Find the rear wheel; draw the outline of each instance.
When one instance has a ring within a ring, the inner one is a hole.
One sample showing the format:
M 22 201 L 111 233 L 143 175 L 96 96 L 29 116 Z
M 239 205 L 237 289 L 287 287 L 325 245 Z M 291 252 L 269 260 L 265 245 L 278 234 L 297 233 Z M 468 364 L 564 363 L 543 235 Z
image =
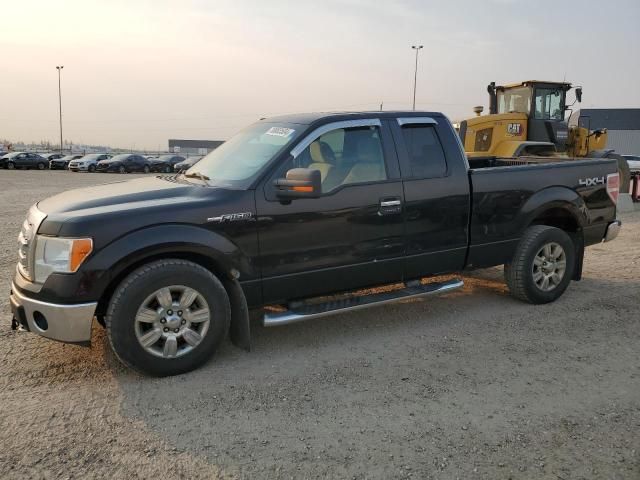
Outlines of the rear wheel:
M 518 245 L 511 264 L 505 264 L 505 278 L 510 291 L 515 298 L 535 304 L 549 303 L 560 297 L 568 286 L 573 276 L 575 263 L 575 246 L 567 233 L 557 228 L 543 225 L 535 225 L 527 229 Z
M 120 174 L 124 174 L 127 173 L 126 168 L 124 166 L 120 166 L 118 170 Z
M 40 170 L 44 170 L 46 167 L 44 163 L 40 162 L 37 164 L 37 168 Z
M 175 375 L 195 369 L 206 361 L 214 352 L 227 333 L 230 320 L 230 306 L 226 291 L 221 283 L 210 271 L 192 262 L 176 259 L 167 259 L 153 262 L 134 271 L 117 287 L 109 306 L 105 320 L 107 331 L 112 348 L 120 360 L 129 367 L 144 373 L 158 376 Z

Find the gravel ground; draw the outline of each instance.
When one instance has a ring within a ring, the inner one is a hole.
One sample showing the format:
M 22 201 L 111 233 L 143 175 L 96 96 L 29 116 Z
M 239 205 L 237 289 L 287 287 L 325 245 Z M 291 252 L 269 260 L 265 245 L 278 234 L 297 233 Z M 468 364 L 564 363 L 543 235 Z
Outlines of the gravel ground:
M 583 281 L 571 285 L 567 293 L 553 305 L 531 306 L 509 298 L 499 269 L 482 270 L 467 277 L 465 290 L 445 296 L 340 315 L 312 322 L 264 330 L 256 321 L 251 354 L 225 344 L 212 361 L 196 372 L 168 379 L 144 378 L 121 367 L 111 353 L 103 331 L 96 327 L 91 349 L 52 342 L 32 334 L 11 332 L 8 293 L 16 259 L 16 236 L 27 209 L 36 200 L 73 187 L 120 180 L 120 176 L 63 172 L 1 171 L 3 214 L 0 239 L 0 286 L 5 295 L 0 298 L 0 407 L 0 478 L 219 478 L 331 478 L 640 479 L 640 241 L 640 213 L 626 215 L 621 235 L 615 242 L 589 248 Z

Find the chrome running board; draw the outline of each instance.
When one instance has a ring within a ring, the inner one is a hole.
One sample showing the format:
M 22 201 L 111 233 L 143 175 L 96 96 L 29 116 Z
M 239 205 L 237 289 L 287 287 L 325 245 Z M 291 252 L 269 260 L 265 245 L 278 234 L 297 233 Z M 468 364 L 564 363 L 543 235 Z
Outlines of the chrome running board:
M 278 326 L 317 318 L 370 307 L 392 303 L 405 300 L 446 293 L 462 288 L 464 284 L 460 278 L 443 282 L 413 285 L 397 290 L 367 295 L 343 298 L 322 303 L 313 304 L 297 303 L 288 310 L 280 312 L 269 312 L 264 315 L 264 326 Z

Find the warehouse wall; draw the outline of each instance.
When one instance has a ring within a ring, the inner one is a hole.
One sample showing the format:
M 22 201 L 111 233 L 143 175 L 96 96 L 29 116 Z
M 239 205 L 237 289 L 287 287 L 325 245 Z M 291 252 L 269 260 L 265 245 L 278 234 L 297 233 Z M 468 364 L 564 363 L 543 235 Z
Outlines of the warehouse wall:
M 622 154 L 640 155 L 640 130 L 608 130 L 607 149 L 613 148 L 617 153 Z

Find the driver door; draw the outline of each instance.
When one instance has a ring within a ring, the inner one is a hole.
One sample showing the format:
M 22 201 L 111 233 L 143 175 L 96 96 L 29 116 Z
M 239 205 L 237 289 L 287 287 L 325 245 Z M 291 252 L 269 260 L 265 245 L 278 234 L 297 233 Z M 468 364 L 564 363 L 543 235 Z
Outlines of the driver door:
M 321 126 L 292 150 L 292 154 L 266 181 L 262 192 L 256 194 L 260 256 L 264 303 L 270 303 L 298 298 L 303 298 L 372 285 L 401 281 L 404 255 L 404 230 L 402 214 L 403 190 L 391 134 L 378 119 L 337 122 Z M 299 167 L 320 170 L 322 180 L 322 195 L 318 198 L 301 198 L 285 201 L 276 197 L 272 181 L 284 177 L 289 169 Z

